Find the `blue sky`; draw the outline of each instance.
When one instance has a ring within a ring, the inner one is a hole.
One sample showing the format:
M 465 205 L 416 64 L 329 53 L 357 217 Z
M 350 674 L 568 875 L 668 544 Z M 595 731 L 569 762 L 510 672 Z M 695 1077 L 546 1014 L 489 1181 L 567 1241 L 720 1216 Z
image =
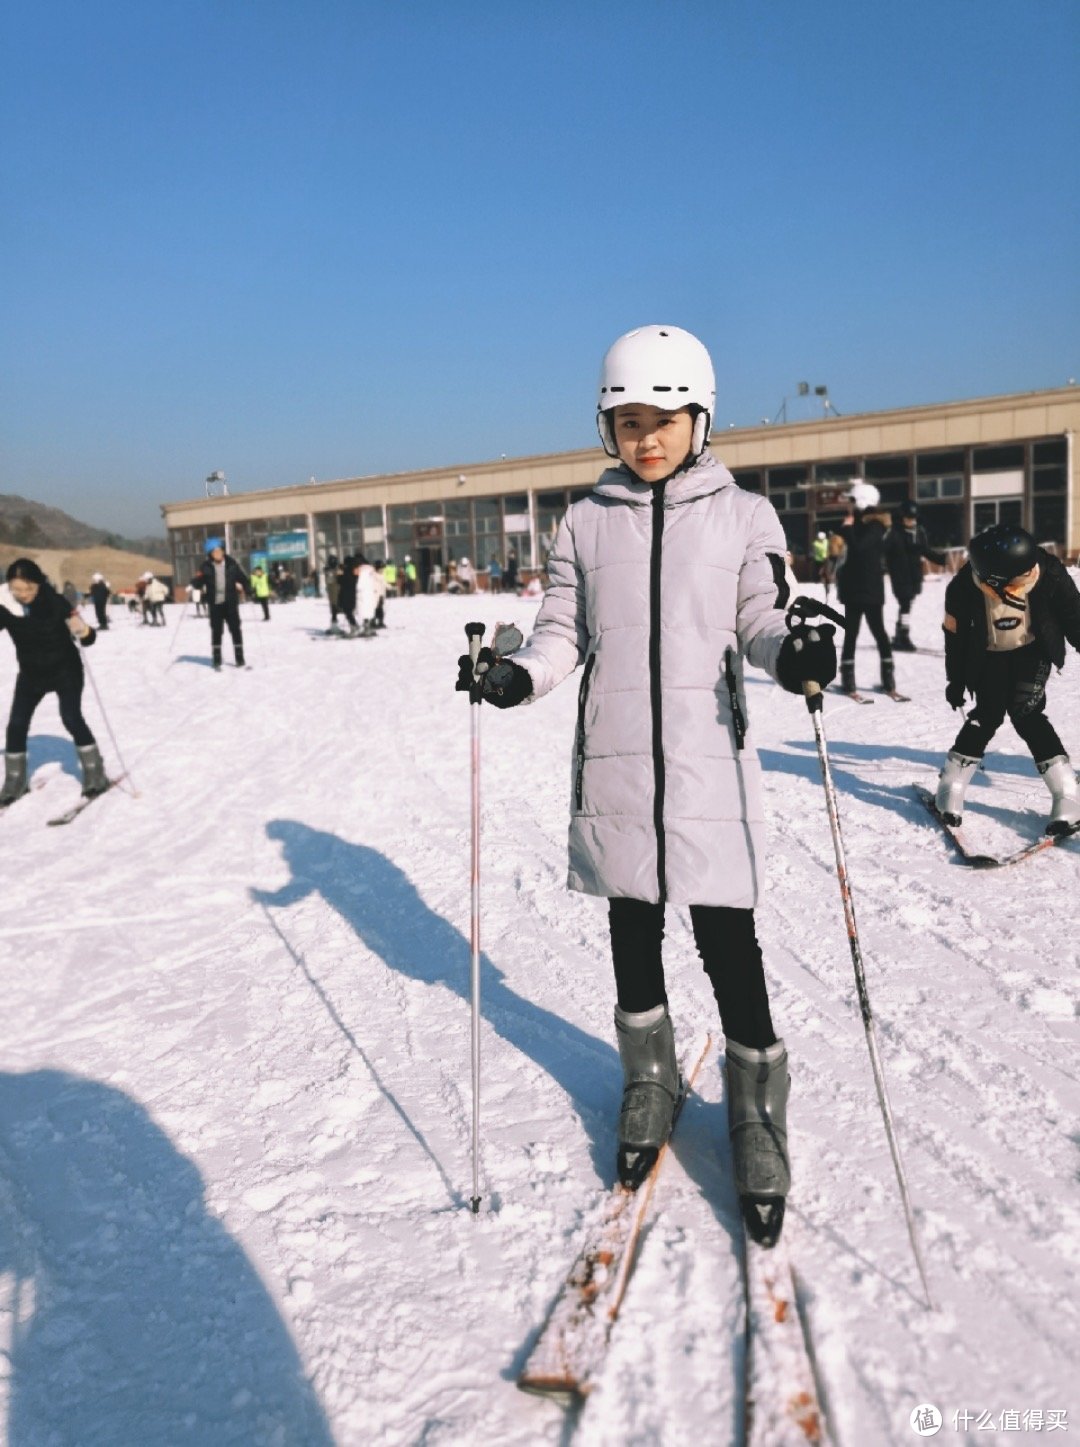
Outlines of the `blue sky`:
M 158 503 L 199 494 L 207 472 L 223 468 L 234 491 L 591 445 L 598 360 L 615 335 L 650 320 L 683 325 L 703 337 L 717 363 L 719 427 L 771 418 L 799 380 L 825 385 L 841 413 L 1060 385 L 1080 373 L 1080 181 L 1078 177 L 1080 8 L 1073 0 L 910 0 L 902 5 L 741 0 L 623 0 L 619 5 L 411 0 L 41 0 L 7 7 L 0 25 L 0 355 L 0 492 L 21 493 L 130 534 L 161 530 Z

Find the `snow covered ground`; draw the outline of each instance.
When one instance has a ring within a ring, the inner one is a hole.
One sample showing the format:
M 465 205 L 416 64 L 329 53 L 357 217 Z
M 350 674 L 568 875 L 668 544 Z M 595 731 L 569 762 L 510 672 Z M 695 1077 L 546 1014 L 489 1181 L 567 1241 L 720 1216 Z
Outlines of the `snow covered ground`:
M 325 605 L 306 600 L 245 621 L 252 672 L 211 673 L 207 623 L 170 608 L 168 628 L 151 631 L 120 615 L 88 657 L 139 798 L 116 790 L 63 830 L 44 826 L 78 795 L 74 754 L 50 699 L 30 741 L 35 791 L 1 819 L 4 1018 L 0 1072 L 0 1411 L 11 1447 L 177 1444 L 726 1444 L 740 1441 L 743 1349 L 738 1217 L 726 1156 L 721 1076 L 714 1056 L 682 1120 L 600 1387 L 577 1414 L 518 1392 L 513 1379 L 612 1176 L 619 1086 L 604 905 L 563 889 L 574 683 L 532 708 L 484 712 L 482 1214 L 470 1216 L 469 705 L 451 687 L 467 619 L 514 619 L 528 634 L 535 602 L 422 597 L 390 603 L 388 632 L 372 643 L 316 641 Z M 911 796 L 911 781 L 931 782 L 958 723 L 944 702 L 942 659 L 922 654 L 897 660 L 908 704 L 859 707 L 831 694 L 826 715 L 871 997 L 938 1312 L 923 1308 L 863 1040 L 811 725 L 802 703 L 755 676 L 748 687 L 753 732 L 765 762 L 771 827 L 768 891 L 759 915 L 775 1018 L 790 1047 L 795 1185 L 787 1218 L 827 1413 L 844 1447 L 914 1441 L 908 1414 L 929 1401 L 946 1415 L 941 1441 L 1017 1441 L 1062 1411 L 1080 1431 L 1076 1368 L 1080 1285 L 1076 1022 L 1079 842 L 1001 874 L 967 871 Z M 993 851 L 1040 831 L 1049 796 L 1007 724 L 970 793 L 969 831 Z M 716 1019 L 683 913 L 670 913 L 667 964 L 677 1036 L 687 1050 Z M 1050 685 L 1051 715 L 1080 760 L 1080 658 Z M 932 581 L 914 611 L 917 641 L 936 649 L 943 585 Z M 116 755 L 91 691 L 86 709 L 113 769 Z M 877 655 L 859 649 L 860 683 L 873 684 Z M 0 640 L 4 693 L 14 678 L 14 653 Z

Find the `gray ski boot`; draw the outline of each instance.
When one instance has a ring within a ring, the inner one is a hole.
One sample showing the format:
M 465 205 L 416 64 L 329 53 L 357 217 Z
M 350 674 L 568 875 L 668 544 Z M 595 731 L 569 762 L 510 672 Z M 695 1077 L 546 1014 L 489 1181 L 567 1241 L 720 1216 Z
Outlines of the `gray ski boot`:
M 110 783 L 106 775 L 102 758 L 96 744 L 76 748 L 83 777 L 83 796 L 94 797 L 108 790 Z
M 735 1180 L 747 1232 L 754 1241 L 765 1247 L 773 1247 L 779 1238 L 783 1221 L 786 1196 L 790 1187 L 790 1166 L 787 1145 L 786 1107 L 790 1084 L 787 1053 L 782 1040 L 765 1049 L 753 1049 L 728 1039 L 725 1064 L 729 1126 L 734 1162 Z
M 676 1058 L 672 1023 L 665 1005 L 661 1004 L 648 1011 L 628 1014 L 616 1006 L 615 1023 L 624 1082 L 619 1124 L 618 1178 L 623 1186 L 635 1191 L 647 1177 L 671 1131 L 674 1113 L 680 1090 L 680 1076 Z
M 18 753 L 6 752 L 4 756 L 5 762 L 5 773 L 3 786 L 0 792 L 0 808 L 7 807 L 28 792 L 27 775 L 27 752 Z
M 963 755 L 952 749 L 947 755 L 946 762 L 940 774 L 935 797 L 936 809 L 945 823 L 953 827 L 959 827 L 962 821 L 964 799 L 968 785 L 982 759 Z
M 1037 768 L 1052 796 L 1053 804 L 1051 817 L 1044 831 L 1049 835 L 1062 835 L 1074 832 L 1080 825 L 1080 792 L 1075 771 L 1068 755 L 1063 754 L 1038 763 Z
M 852 695 L 857 693 L 855 677 L 855 664 L 853 660 L 842 661 L 840 665 L 841 679 L 841 689 L 845 694 Z

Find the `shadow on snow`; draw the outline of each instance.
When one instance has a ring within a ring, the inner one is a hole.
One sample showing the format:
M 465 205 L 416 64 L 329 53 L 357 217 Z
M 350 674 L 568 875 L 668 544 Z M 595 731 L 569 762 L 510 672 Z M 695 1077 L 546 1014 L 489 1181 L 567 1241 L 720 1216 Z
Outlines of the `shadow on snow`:
M 59 1071 L 42 1070 L 23 1074 L 0 1074 L 0 1278 L 9 1405 L 6 1438 L 11 1447 L 61 1441 L 96 1447 L 127 1443 L 198 1441 L 202 1444 L 280 1442 L 332 1447 L 332 1437 L 285 1325 L 244 1252 L 205 1207 L 203 1178 L 142 1107 L 115 1088 Z

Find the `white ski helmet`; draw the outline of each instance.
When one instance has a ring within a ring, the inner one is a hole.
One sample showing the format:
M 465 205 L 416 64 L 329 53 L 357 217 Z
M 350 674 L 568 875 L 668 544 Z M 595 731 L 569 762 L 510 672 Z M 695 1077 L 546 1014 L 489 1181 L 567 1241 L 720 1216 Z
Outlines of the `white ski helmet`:
M 861 479 L 854 479 L 845 494 L 846 500 L 850 501 L 856 510 L 863 511 L 877 506 L 880 502 L 880 493 L 877 487 Z
M 623 403 L 645 403 L 671 410 L 693 405 L 701 409 L 695 420 L 691 451 L 697 456 L 703 451 L 708 440 L 715 403 L 715 378 L 710 356 L 704 345 L 689 332 L 674 326 L 651 325 L 635 329 L 620 337 L 608 350 L 602 363 L 597 408 L 598 432 L 607 455 L 617 456 L 610 410 Z

